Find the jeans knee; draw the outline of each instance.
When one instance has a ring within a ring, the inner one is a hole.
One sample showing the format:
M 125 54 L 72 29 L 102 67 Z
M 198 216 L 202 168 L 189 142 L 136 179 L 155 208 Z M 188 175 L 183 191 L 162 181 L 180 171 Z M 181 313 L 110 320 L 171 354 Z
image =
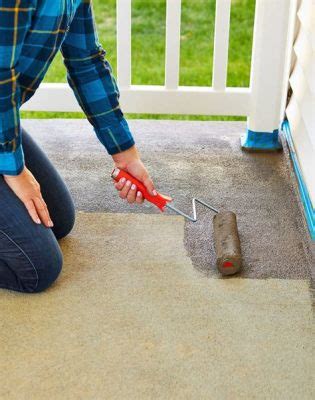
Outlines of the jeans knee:
M 75 222 L 75 217 L 76 217 L 75 213 L 75 209 L 71 207 L 68 211 L 67 214 L 67 219 L 63 221 L 62 220 L 62 225 L 59 225 L 52 228 L 52 229 L 57 240 L 61 239 L 68 235 L 72 230 L 74 226 Z
M 38 282 L 35 288 L 30 292 L 37 293 L 45 291 L 48 288 L 54 283 L 60 274 L 62 269 L 63 263 L 63 256 L 60 248 L 56 246 L 56 247 L 52 255 L 50 251 L 49 257 L 44 257 L 41 268 L 37 269 L 38 278 Z

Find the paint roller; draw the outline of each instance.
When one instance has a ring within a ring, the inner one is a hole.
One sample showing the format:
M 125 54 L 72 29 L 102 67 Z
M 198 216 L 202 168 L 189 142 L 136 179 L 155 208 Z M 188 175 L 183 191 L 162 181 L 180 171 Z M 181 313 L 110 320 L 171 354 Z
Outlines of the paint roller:
M 164 213 L 166 207 L 167 208 L 180 215 L 192 222 L 197 222 L 196 203 L 200 204 L 214 212 L 213 223 L 214 239 L 216 254 L 216 264 L 219 271 L 224 275 L 232 275 L 238 272 L 242 266 L 242 262 L 241 249 L 236 217 L 235 213 L 228 211 L 220 211 L 196 197 L 192 199 L 193 216 L 189 216 L 182 211 L 174 207 L 171 203 L 173 200 L 172 198 L 159 193 L 155 196 L 150 195 L 143 183 L 138 180 L 127 172 L 118 168 L 114 168 L 111 175 L 112 179 L 117 182 L 122 178 L 124 178 L 136 185 L 138 191 L 142 192 L 143 198 L 155 205 Z

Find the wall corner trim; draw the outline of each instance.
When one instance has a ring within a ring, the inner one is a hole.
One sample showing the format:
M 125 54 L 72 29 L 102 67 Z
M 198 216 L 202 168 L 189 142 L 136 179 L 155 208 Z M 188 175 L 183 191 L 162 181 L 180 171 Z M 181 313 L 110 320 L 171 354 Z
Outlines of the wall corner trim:
M 290 155 L 293 165 L 298 185 L 300 197 L 303 205 L 305 217 L 309 232 L 312 240 L 315 241 L 315 210 L 313 207 L 306 184 L 305 184 L 299 162 L 294 149 L 289 121 L 288 120 L 284 120 L 281 127 L 284 133 L 287 142 L 289 147 Z

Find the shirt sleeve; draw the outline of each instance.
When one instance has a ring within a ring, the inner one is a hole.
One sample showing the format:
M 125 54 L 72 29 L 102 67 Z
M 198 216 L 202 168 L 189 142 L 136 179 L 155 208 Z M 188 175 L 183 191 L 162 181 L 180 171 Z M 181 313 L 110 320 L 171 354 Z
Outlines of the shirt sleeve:
M 20 92 L 18 82 L 18 74 L 16 67 L 24 40 L 26 34 L 29 28 L 33 10 L 33 1 L 29 1 L 23 0 L 17 3 L 15 0 L 0 0 L 0 24 L 1 28 L 0 41 L 0 174 L 9 175 L 17 175 L 23 170 L 24 164 L 24 155 L 22 147 L 19 110 L 20 106 Z
M 91 0 L 82 0 L 71 23 L 69 30 L 63 43 L 61 49 L 67 69 L 67 79 L 81 107 L 92 125 L 97 136 L 100 141 L 105 147 L 108 153 L 112 155 L 128 149 L 135 143 L 127 122 L 120 107 L 119 100 L 120 93 L 110 64 L 105 57 L 106 53 L 99 42 L 97 34 Z

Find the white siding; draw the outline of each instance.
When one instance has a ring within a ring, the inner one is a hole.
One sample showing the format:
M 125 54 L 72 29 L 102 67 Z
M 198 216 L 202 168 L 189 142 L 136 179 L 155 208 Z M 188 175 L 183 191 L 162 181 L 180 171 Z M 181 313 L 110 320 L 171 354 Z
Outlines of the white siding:
M 303 178 L 309 193 L 313 208 L 315 208 L 315 0 L 301 0 L 297 18 L 298 18 L 299 29 L 294 44 L 293 53 L 294 66 L 290 78 L 290 83 L 293 93 L 288 106 L 286 112 L 290 125 L 294 150 L 298 159 Z

